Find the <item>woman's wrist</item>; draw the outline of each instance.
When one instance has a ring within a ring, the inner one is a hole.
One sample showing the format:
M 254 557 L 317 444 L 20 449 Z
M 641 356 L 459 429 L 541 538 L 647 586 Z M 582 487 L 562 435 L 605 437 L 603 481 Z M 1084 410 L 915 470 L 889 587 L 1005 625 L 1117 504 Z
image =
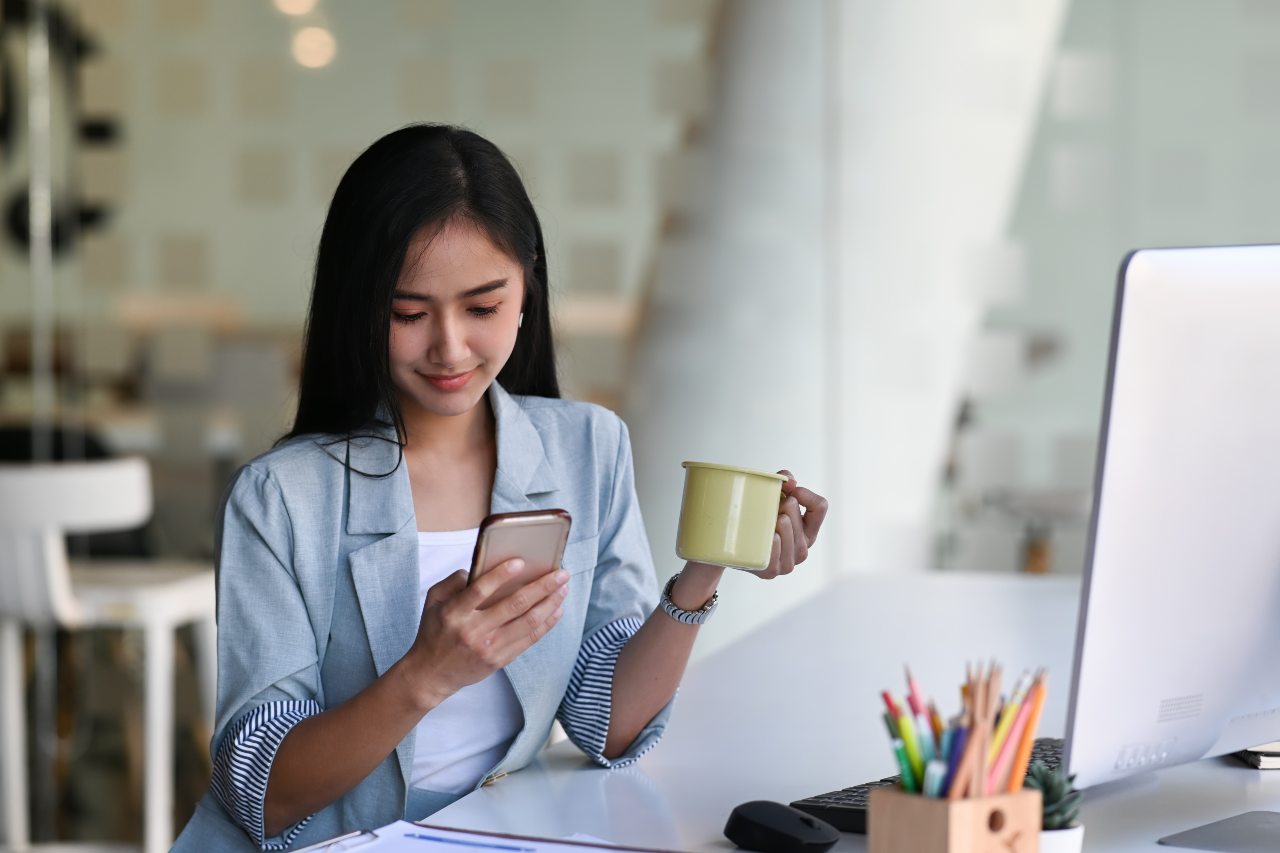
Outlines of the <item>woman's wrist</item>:
M 413 657 L 415 652 L 411 649 L 405 656 L 391 666 L 387 674 L 406 704 L 416 712 L 423 715 L 440 705 L 450 695 L 431 676 L 429 670 Z
M 671 601 L 681 610 L 696 611 L 702 608 L 715 593 L 724 571 L 724 567 L 695 562 L 688 562 L 671 590 Z

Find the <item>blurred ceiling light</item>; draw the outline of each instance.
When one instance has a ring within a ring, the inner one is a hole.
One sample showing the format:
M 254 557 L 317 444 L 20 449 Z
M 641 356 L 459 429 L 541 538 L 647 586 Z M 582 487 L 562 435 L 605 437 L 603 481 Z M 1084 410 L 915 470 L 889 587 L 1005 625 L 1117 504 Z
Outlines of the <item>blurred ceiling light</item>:
M 321 27 L 308 27 L 300 30 L 294 36 L 292 44 L 292 52 L 295 59 L 300 65 L 310 68 L 319 68 L 325 66 L 331 62 L 336 52 L 336 42 L 333 36 L 328 30 Z
M 285 14 L 295 16 L 301 16 L 309 13 L 314 9 L 317 4 L 317 0 L 274 0 L 274 4 L 279 11 Z

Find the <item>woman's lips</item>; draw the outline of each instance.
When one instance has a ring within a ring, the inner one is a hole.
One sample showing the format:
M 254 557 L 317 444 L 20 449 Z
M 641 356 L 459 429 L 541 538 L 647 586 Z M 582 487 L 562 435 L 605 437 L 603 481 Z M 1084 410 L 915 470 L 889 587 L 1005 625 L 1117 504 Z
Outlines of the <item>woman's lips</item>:
M 441 390 L 451 391 L 460 389 L 466 385 L 474 373 L 474 369 L 465 373 L 449 375 L 424 375 L 424 378 L 435 387 Z

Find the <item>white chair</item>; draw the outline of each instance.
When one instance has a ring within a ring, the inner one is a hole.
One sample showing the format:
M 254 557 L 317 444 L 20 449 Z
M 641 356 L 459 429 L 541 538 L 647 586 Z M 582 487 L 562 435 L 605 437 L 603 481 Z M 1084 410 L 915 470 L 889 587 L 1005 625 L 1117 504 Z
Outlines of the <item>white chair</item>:
M 0 465 L 0 805 L 0 846 L 22 851 L 30 846 L 27 808 L 25 729 L 21 644 L 23 626 L 75 629 L 97 627 L 141 629 L 144 639 L 144 852 L 167 851 L 174 838 L 172 818 L 174 778 L 173 723 L 174 714 L 173 677 L 175 628 L 197 622 L 197 667 L 202 689 L 202 707 L 211 722 L 216 675 L 214 570 L 203 564 L 154 561 L 93 560 L 91 565 L 68 563 L 64 534 L 98 532 L 137 527 L 152 514 L 152 495 L 148 462 L 138 457 L 102 461 Z

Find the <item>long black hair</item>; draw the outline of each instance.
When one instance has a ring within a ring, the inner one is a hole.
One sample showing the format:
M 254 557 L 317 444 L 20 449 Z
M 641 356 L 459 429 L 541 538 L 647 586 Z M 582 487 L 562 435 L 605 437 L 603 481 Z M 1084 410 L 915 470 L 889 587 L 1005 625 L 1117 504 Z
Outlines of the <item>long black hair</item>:
M 512 394 L 560 397 L 550 322 L 546 253 L 540 222 L 514 166 L 494 144 L 471 131 L 447 125 L 414 124 L 385 135 L 357 157 L 341 179 L 331 203 L 320 239 L 306 329 L 297 413 L 291 430 L 281 440 L 313 432 L 345 437 L 365 432 L 378 421 L 381 407 L 403 443 L 404 423 L 391 379 L 387 354 L 392 298 L 411 241 L 423 228 L 438 231 L 453 220 L 463 219 L 477 226 L 493 243 L 524 268 L 523 322 L 513 352 L 496 380 Z

